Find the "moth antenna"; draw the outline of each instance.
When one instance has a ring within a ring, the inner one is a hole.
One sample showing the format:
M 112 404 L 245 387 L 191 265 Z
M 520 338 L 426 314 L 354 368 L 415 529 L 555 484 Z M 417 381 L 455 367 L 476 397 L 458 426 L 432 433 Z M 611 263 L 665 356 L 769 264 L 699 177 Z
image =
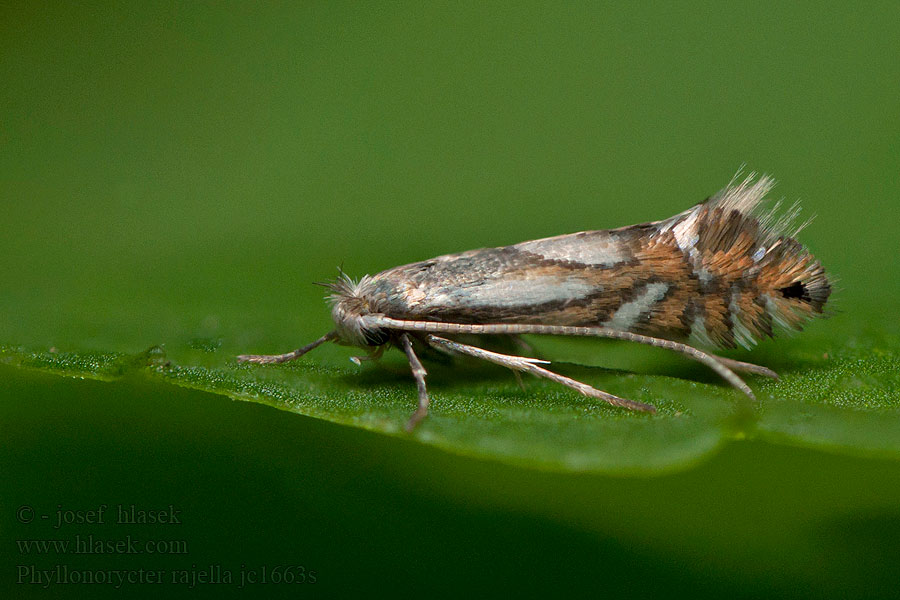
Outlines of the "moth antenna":
M 240 355 L 236 358 L 238 362 L 249 362 L 257 364 L 265 364 L 282 363 L 297 359 L 312 350 L 326 342 L 337 338 L 337 331 L 332 331 L 313 342 L 305 346 L 284 354 L 272 355 Z

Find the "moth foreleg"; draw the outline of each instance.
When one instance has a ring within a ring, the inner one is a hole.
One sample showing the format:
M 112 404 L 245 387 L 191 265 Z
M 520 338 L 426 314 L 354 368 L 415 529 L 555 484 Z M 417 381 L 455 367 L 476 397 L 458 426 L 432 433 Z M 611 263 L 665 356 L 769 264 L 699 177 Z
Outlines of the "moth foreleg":
M 550 361 L 524 357 L 501 354 L 473 346 L 456 342 L 431 334 L 426 338 L 430 344 L 498 364 L 517 371 L 527 372 L 537 376 L 542 377 L 571 388 L 586 396 L 597 398 L 603 400 L 612 405 L 647 412 L 656 412 L 656 408 L 651 405 L 621 398 L 609 393 L 596 389 L 589 385 L 558 374 L 541 367 L 536 363 L 546 364 Z
M 411 432 L 427 415 L 430 402 L 426 389 L 425 378 L 427 373 L 415 353 L 409 335 L 404 332 L 400 337 L 404 352 L 406 353 L 412 373 L 417 383 L 418 395 L 418 403 L 417 408 L 410 418 L 405 426 L 406 432 Z
M 382 345 L 377 347 L 374 351 L 364 356 L 351 356 L 349 360 L 358 366 L 361 366 L 362 361 L 375 361 L 379 360 L 382 356 L 384 352 L 385 346 Z
M 270 364 L 287 362 L 298 358 L 324 343 L 337 337 L 336 332 L 332 331 L 313 342 L 303 347 L 297 349 L 291 352 L 277 355 L 241 355 L 237 357 L 238 362 L 250 362 L 258 364 Z

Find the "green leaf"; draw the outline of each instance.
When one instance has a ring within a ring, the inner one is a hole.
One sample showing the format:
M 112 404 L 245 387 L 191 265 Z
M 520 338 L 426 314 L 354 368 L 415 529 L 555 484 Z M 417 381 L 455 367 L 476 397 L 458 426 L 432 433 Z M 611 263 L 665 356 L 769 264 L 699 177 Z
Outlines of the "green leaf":
M 765 439 L 857 454 L 883 456 L 900 459 L 900 355 L 893 351 L 867 345 L 865 351 L 858 347 L 840 349 L 822 361 L 821 365 L 788 375 L 781 383 L 762 387 L 773 400 L 763 405 L 758 425 L 759 435 Z
M 559 365 L 560 372 L 591 382 L 623 396 L 657 404 L 658 415 L 634 413 L 581 397 L 575 392 L 544 381 L 530 380 L 524 392 L 507 371 L 468 363 L 433 366 L 429 382 L 434 405 L 430 415 L 411 436 L 402 428 L 415 406 L 415 387 L 402 362 L 388 359 L 384 368 L 373 365 L 336 367 L 318 365 L 310 359 L 277 366 L 238 365 L 232 356 L 218 349 L 212 355 L 185 347 L 176 360 L 163 356 L 158 348 L 131 356 L 117 354 L 28 352 L 7 346 L 0 355 L 4 362 L 70 376 L 109 379 L 135 369 L 164 382 L 273 406 L 280 409 L 415 440 L 461 454 L 494 459 L 532 467 L 561 470 L 648 473 L 687 465 L 706 455 L 735 432 L 734 405 L 741 402 L 732 391 L 720 386 L 680 380 Z M 661 384 L 667 390 L 664 395 L 657 392 Z
M 805 353 L 791 339 L 780 343 L 792 352 L 781 356 L 778 363 L 794 367 L 782 370 L 781 381 L 754 380 L 760 401 L 752 403 L 699 367 L 659 351 L 614 344 L 532 339 L 548 353 L 582 363 L 598 362 L 597 354 L 610 355 L 624 368 L 613 370 L 559 362 L 552 365 L 557 371 L 627 398 L 655 404 L 660 412 L 650 415 L 614 408 L 547 381 L 529 379 L 523 392 L 506 370 L 465 360 L 428 364 L 428 382 L 433 404 L 430 415 L 411 436 L 402 427 L 415 405 L 415 387 L 400 353 L 388 354 L 381 365 L 365 364 L 360 368 L 336 359 L 347 351 L 332 347 L 319 361 L 312 354 L 291 364 L 262 366 L 236 363 L 237 348 L 219 338 L 193 338 L 170 353 L 157 346 L 133 355 L 117 353 L 29 352 L 21 348 L 0 347 L 3 362 L 69 376 L 109 380 L 137 370 L 156 380 L 270 406 L 295 413 L 414 440 L 456 453 L 543 469 L 639 474 L 683 468 L 706 456 L 730 439 L 758 437 L 776 442 L 823 448 L 832 451 L 900 458 L 900 360 L 888 350 L 861 351 L 858 346 L 875 344 L 872 339 L 858 339 L 819 357 Z
M 658 31 L 670 32 L 668 16 L 652 11 L 619 22 L 580 8 L 565 18 L 602 27 L 571 48 L 568 27 L 547 30 L 560 43 L 519 45 L 498 20 L 439 9 L 409 16 L 404 9 L 369 11 L 360 21 L 372 35 L 349 36 L 343 12 L 258 15 L 259 26 L 199 4 L 179 13 L 178 26 L 144 30 L 172 17 L 149 6 L 110 27 L 106 12 L 23 13 L 3 40 L 16 60 L 2 62 L 5 155 L 0 172 L 6 226 L 0 240 L 0 357 L 6 363 L 72 376 L 109 380 L 134 374 L 419 442 L 457 453 L 545 469 L 618 473 L 656 473 L 687 467 L 735 439 L 754 438 L 856 454 L 899 457 L 898 336 L 893 313 L 900 288 L 895 261 L 897 177 L 896 153 L 884 132 L 897 130 L 896 96 L 882 82 L 898 79 L 897 34 L 861 35 L 830 57 L 782 32 L 791 63 L 758 62 L 756 76 L 737 77 L 749 49 L 776 47 L 755 28 L 726 49 L 709 32 L 734 30 L 726 16 L 684 24 L 672 44 L 635 44 L 630 25 L 651 19 Z M 315 339 L 331 327 L 319 288 L 309 284 L 332 276 L 340 263 L 353 277 L 445 253 L 670 217 L 724 186 L 742 162 L 778 177 L 776 192 L 819 216 L 800 238 L 841 282 L 828 306 L 840 310 L 796 337 L 780 338 L 732 356 L 771 367 L 783 376 L 779 382 L 747 377 L 759 400 L 752 404 L 702 367 L 665 351 L 591 340 L 531 339 L 561 372 L 623 397 L 657 405 L 657 416 L 614 409 L 545 381 L 528 380 L 525 392 L 504 369 L 467 362 L 428 364 L 432 414 L 412 436 L 401 431 L 415 404 L 415 388 L 400 352 L 358 369 L 347 361 L 352 352 L 329 344 L 295 364 L 261 367 L 235 364 L 238 353 L 284 351 Z M 832 40 L 848 31 L 825 18 L 810 29 Z M 816 86 L 797 84 L 798 64 L 816 65 Z M 878 62 L 879 77 L 860 77 L 858 65 Z M 691 68 L 689 80 L 670 65 L 673 55 Z M 520 18 L 543 24 L 545 19 L 523 9 Z M 461 25 L 462 37 L 447 32 L 446 21 Z M 512 58 L 502 69 L 483 57 Z M 687 98 L 720 98 L 722 102 L 688 103 Z M 699 49 L 711 49 L 707 61 L 694 60 Z M 470 62 L 459 63 L 461 39 Z M 796 131 L 825 136 L 811 141 Z

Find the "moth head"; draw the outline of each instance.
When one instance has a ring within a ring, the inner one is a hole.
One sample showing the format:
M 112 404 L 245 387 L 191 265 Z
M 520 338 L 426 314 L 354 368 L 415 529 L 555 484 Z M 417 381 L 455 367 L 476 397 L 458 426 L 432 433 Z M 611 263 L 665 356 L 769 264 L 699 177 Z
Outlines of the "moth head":
M 366 276 L 356 282 L 342 271 L 336 281 L 320 284 L 333 291 L 329 297 L 332 304 L 332 318 L 336 327 L 337 337 L 336 342 L 343 345 L 351 345 L 368 349 L 384 345 L 390 341 L 389 331 L 382 329 L 374 329 L 369 326 L 364 317 L 377 312 L 371 306 L 371 297 L 367 292 L 370 285 L 370 277 Z

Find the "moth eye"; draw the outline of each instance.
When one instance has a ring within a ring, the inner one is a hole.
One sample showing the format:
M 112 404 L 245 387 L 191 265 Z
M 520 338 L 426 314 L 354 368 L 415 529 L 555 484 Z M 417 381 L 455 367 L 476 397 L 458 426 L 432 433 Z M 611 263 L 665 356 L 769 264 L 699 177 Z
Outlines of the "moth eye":
M 805 301 L 811 300 L 806 287 L 801 281 L 794 281 L 791 285 L 781 288 L 778 290 L 785 299 L 797 299 Z
M 370 346 L 380 346 L 385 344 L 389 341 L 390 337 L 389 331 L 385 329 L 376 329 L 374 330 L 365 330 L 363 334 L 366 344 Z

